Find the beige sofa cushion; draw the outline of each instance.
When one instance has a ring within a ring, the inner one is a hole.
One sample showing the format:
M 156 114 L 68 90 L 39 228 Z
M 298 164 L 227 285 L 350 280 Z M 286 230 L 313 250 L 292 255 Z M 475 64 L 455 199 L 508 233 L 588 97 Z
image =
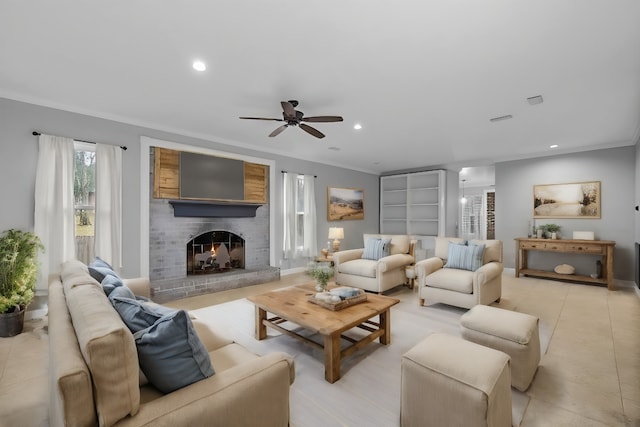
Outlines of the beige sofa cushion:
M 344 263 L 339 265 L 339 269 L 340 273 L 349 274 L 359 276 L 374 278 L 376 277 L 376 268 L 378 261 L 374 260 L 362 259 L 356 259 Z
M 68 291 L 65 289 L 67 303 L 82 354 L 93 378 L 96 408 L 100 426 L 110 426 L 128 415 L 134 415 L 139 411 L 140 395 L 137 352 L 132 334 L 124 324 L 100 287 L 92 286 L 76 286 Z
M 440 269 L 429 275 L 425 278 L 425 282 L 426 286 L 454 291 L 469 294 L 473 293 L 473 282 L 474 272 L 466 270 L 454 269 L 450 269 Z
M 61 282 L 55 279 L 49 286 L 49 312 L 48 316 L 49 328 L 49 346 L 50 374 L 53 379 L 50 383 L 50 422 L 52 426 L 57 426 L 59 420 L 66 416 L 67 425 L 80 426 L 92 426 L 97 424 L 92 387 L 91 376 L 80 351 L 73 326 L 68 312 Z

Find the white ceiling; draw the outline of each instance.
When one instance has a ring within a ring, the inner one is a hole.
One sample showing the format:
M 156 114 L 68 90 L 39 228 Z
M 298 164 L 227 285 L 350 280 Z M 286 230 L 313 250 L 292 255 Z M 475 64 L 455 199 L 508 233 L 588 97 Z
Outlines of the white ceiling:
M 288 1 L 171 1 L 1 0 L 0 5 L 0 96 L 276 153 L 375 173 L 428 166 L 489 165 L 496 161 L 630 145 L 638 140 L 640 133 L 640 0 L 504 0 L 366 1 L 362 0 Z M 238 116 L 281 117 L 280 100 L 298 99 L 304 115 L 343 115 L 343 123 L 312 123 L 327 136 L 320 141 L 298 128 L 289 128 L 274 139 L 267 136 L 279 122 L 239 120 Z M 195 58 L 204 61 L 209 68 L 201 74 L 190 67 Z M 525 99 L 542 94 L 545 103 L 531 107 Z M 489 118 L 511 114 L 513 119 L 490 124 Z M 353 124 L 362 123 L 363 130 L 353 130 Z M 553 152 L 549 144 L 560 144 Z

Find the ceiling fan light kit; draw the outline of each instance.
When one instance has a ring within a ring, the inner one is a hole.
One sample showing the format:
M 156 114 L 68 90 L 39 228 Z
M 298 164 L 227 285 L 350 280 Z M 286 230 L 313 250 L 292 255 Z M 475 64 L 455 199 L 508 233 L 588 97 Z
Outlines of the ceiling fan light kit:
M 304 113 L 295 109 L 298 105 L 298 100 L 290 100 L 288 101 L 282 101 L 281 106 L 283 110 L 283 119 L 271 118 L 249 117 L 240 117 L 240 119 L 262 120 L 286 122 L 269 134 L 269 137 L 274 137 L 280 134 L 289 126 L 297 126 L 311 135 L 320 139 L 326 137 L 323 133 L 303 122 L 317 123 L 330 122 L 342 122 L 343 118 L 340 116 L 322 116 L 304 117 Z

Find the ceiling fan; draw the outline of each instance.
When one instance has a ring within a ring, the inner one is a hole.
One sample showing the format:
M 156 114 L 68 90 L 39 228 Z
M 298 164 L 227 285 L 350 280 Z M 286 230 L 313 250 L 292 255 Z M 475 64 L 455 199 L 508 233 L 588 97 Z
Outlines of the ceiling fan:
M 308 133 L 318 138 L 325 138 L 324 134 L 316 129 L 302 122 L 340 122 L 344 119 L 340 116 L 324 116 L 304 117 L 303 112 L 294 109 L 298 106 L 298 100 L 290 100 L 288 101 L 282 101 L 281 104 L 283 111 L 283 119 L 271 118 L 247 117 L 239 117 L 241 119 L 264 120 L 286 122 L 269 134 L 269 137 L 274 137 L 281 133 L 289 126 L 298 126 Z

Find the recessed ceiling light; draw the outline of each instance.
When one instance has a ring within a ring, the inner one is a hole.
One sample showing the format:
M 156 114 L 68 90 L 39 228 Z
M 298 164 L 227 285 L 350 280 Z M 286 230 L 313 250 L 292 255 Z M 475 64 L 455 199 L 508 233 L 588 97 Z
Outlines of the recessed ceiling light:
M 543 103 L 543 99 L 541 95 L 536 96 L 527 98 L 527 102 L 531 105 L 535 105 Z
M 356 123 L 353 128 L 356 130 L 358 130 L 362 129 L 362 125 L 358 123 Z
M 510 119 L 514 116 L 510 115 L 503 115 L 505 116 L 501 116 L 493 118 L 490 119 L 490 122 L 495 122 Z
M 206 70 L 206 66 L 203 62 L 198 60 L 193 63 L 193 68 L 198 71 L 204 71 Z
M 552 144 L 554 145 L 550 145 L 549 148 L 558 148 L 559 145 L 557 144 Z

